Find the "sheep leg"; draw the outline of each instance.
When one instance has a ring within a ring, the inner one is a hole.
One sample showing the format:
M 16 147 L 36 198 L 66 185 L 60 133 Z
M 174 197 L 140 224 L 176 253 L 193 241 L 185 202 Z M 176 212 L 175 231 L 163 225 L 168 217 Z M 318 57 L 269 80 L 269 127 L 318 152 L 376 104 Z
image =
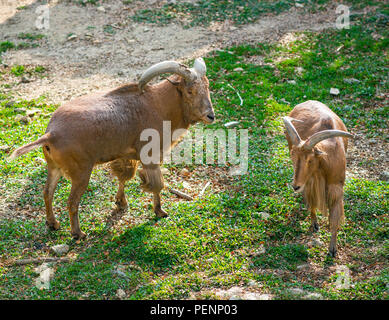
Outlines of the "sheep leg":
M 80 227 L 79 220 L 78 210 L 81 197 L 85 191 L 88 185 L 92 169 L 93 168 L 89 168 L 78 172 L 78 174 L 73 173 L 70 175 L 72 183 L 71 191 L 68 200 L 68 206 L 71 228 L 71 233 L 74 239 L 81 239 L 86 237 L 85 233 L 81 231 Z
M 143 165 L 143 169 L 139 171 L 139 175 L 142 181 L 141 187 L 144 191 L 153 193 L 153 197 L 154 211 L 157 217 L 166 217 L 167 213 L 163 210 L 161 206 L 160 193 L 164 186 L 164 182 L 159 165 L 152 164 L 150 165 Z
M 330 205 L 329 210 L 329 223 L 331 235 L 331 238 L 329 248 L 329 254 L 331 257 L 335 257 L 337 252 L 337 233 L 341 224 L 342 224 L 344 217 L 344 207 L 342 198 L 338 199 Z
M 110 165 L 112 173 L 117 177 L 119 181 L 119 185 L 118 190 L 116 196 L 116 200 L 115 202 L 117 206 L 115 210 L 120 211 L 127 209 L 128 206 L 124 190 L 126 181 L 130 180 L 135 176 L 138 164 L 138 161 L 135 160 L 120 159 L 113 161 Z
M 316 211 L 317 210 L 313 208 L 313 210 L 311 207 L 310 212 L 311 222 L 310 231 L 315 233 L 319 231 L 319 225 L 317 221 Z
M 47 180 L 45 185 L 43 195 L 44 193 L 44 199 L 46 211 L 46 223 L 50 229 L 54 230 L 58 230 L 60 226 L 59 222 L 56 219 L 53 210 L 52 204 L 55 190 L 59 180 L 61 176 L 61 172 L 59 168 L 54 167 L 49 161 L 48 163 L 48 173 Z

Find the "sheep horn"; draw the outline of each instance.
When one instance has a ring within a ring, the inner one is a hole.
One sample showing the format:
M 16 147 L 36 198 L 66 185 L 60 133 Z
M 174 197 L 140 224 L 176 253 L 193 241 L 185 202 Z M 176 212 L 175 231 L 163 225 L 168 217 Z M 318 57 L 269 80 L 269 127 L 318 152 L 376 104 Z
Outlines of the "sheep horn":
M 139 80 L 138 86 L 141 91 L 143 91 L 144 86 L 153 78 L 161 74 L 166 73 L 174 73 L 179 75 L 189 82 L 193 82 L 197 78 L 197 74 L 186 66 L 175 61 L 164 61 L 154 65 L 149 68 L 144 72 Z
M 301 139 L 296 129 L 292 123 L 293 120 L 296 120 L 292 118 L 287 116 L 288 117 L 283 117 L 283 119 L 285 126 L 287 132 L 291 140 L 293 145 L 298 145 L 301 143 Z
M 306 140 L 303 146 L 303 148 L 307 150 L 311 150 L 316 144 L 326 139 L 334 137 L 344 137 L 351 138 L 354 136 L 353 135 L 345 131 L 337 130 L 324 130 L 314 134 Z

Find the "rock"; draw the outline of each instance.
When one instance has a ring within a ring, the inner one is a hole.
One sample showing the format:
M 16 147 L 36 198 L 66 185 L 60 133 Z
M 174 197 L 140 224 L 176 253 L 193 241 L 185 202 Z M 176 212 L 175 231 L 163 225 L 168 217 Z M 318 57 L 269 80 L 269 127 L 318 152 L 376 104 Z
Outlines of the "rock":
M 301 67 L 297 67 L 296 69 L 296 73 L 299 75 L 301 75 L 304 71 L 305 70 Z
M 97 6 L 97 10 L 100 12 L 106 12 L 105 8 L 103 6 L 99 6 L 98 8 Z
M 304 6 L 304 4 L 296 2 L 295 5 L 295 6 L 299 8 L 303 8 Z
M 52 246 L 50 250 L 55 254 L 59 256 L 66 254 L 70 249 L 68 245 L 66 244 L 62 244 L 58 245 Z
M 14 119 L 16 122 L 20 122 L 24 124 L 28 124 L 31 120 L 30 117 L 26 116 L 18 115 L 16 115 Z
M 287 83 L 290 84 L 294 84 L 292 85 L 296 84 L 296 81 L 294 80 L 288 80 Z
M 383 171 L 381 174 L 380 172 L 379 179 L 383 181 L 388 181 L 389 179 L 389 171 Z
M 76 39 L 78 36 L 76 34 L 72 34 L 67 37 L 67 41 L 70 41 Z
M 11 149 L 12 148 L 7 145 L 1 145 L 0 147 L 0 151 L 7 152 L 9 152 Z
M 234 67 L 233 71 L 238 72 L 240 72 L 244 70 L 243 68 L 239 67 L 235 68 Z
M 40 273 L 39 277 L 35 279 L 35 285 L 38 289 L 42 290 L 43 289 L 50 289 L 50 281 L 53 277 L 54 275 L 54 271 L 51 267 L 50 269 L 49 265 L 46 263 L 43 264 L 34 270 Z
M 37 114 L 41 114 L 43 112 L 39 109 L 34 108 L 34 109 L 27 110 L 26 113 L 27 116 L 32 117 Z
M 331 88 L 330 90 L 330 94 L 333 95 L 339 95 L 340 92 L 339 89 L 335 88 Z
M 319 293 L 310 293 L 306 295 L 305 294 L 304 299 L 309 300 L 323 300 L 323 296 Z
M 186 168 L 183 168 L 180 172 L 179 174 L 182 176 L 187 177 L 190 175 L 189 169 L 188 171 Z
M 120 299 L 124 299 L 126 296 L 126 294 L 124 290 L 122 289 L 118 289 L 116 293 L 116 296 Z
M 226 123 L 223 125 L 227 128 L 232 128 L 237 126 L 237 124 L 238 126 L 240 122 L 238 121 L 233 121 Z
M 230 26 L 229 29 L 230 31 L 234 31 L 238 29 L 238 28 L 234 26 Z
M 236 295 L 232 296 L 228 299 L 231 300 L 242 300 L 242 298 L 240 296 Z
M 263 299 L 263 295 L 259 293 L 247 292 L 249 293 L 245 293 L 242 298 L 245 300 L 269 300 L 267 299 Z

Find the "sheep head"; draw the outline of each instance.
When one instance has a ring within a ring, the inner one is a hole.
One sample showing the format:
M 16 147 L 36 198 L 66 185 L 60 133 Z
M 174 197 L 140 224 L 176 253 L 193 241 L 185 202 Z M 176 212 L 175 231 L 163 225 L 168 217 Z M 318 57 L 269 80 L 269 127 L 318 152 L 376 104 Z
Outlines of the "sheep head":
M 153 78 L 164 73 L 172 73 L 179 76 L 173 80 L 168 80 L 175 86 L 182 98 L 185 117 L 189 123 L 193 124 L 199 121 L 203 121 L 205 123 L 213 123 L 215 116 L 210 96 L 209 87 L 209 82 L 206 76 L 206 66 L 204 60 L 201 58 L 197 58 L 194 63 L 193 68 L 188 67 L 175 61 L 165 61 L 154 65 L 145 71 L 141 77 L 138 84 L 141 91 L 143 91 L 145 85 Z
M 302 121 L 288 117 L 283 118 L 287 133 L 292 143 L 290 154 L 292 160 L 294 172 L 292 188 L 297 192 L 302 192 L 306 183 L 311 176 L 320 169 L 320 163 L 326 155 L 325 151 L 321 147 L 316 145 L 323 140 L 335 137 L 354 137 L 350 133 L 339 130 L 325 130 L 317 132 L 312 135 L 306 140 L 302 140 L 292 122 L 293 121 Z

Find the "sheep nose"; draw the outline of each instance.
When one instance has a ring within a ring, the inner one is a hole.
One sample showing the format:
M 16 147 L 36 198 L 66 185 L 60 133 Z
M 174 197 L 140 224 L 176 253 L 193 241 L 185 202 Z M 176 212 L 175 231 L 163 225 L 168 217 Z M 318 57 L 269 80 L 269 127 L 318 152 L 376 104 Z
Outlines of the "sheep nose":
M 296 191 L 300 189 L 300 186 L 293 186 L 294 191 Z
M 212 123 L 215 119 L 215 118 L 214 114 L 208 114 L 207 117 L 210 121 L 211 120 Z

